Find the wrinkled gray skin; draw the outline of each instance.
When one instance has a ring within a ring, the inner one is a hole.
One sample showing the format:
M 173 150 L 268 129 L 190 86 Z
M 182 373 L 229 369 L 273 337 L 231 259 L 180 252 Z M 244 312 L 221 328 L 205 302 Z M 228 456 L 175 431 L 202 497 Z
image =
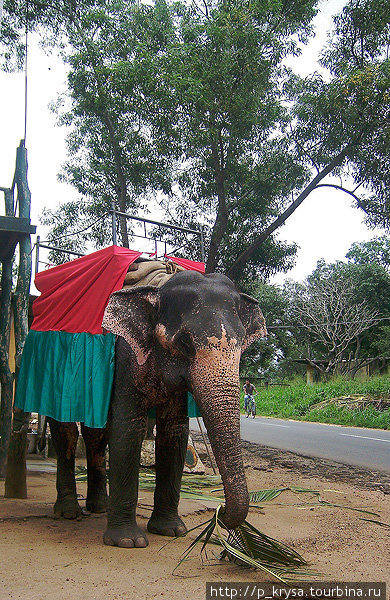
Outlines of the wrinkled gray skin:
M 104 536 L 104 543 L 124 547 L 144 547 L 148 544 L 146 534 L 137 526 L 135 516 L 138 491 L 138 467 L 148 408 L 156 405 L 156 483 L 154 509 L 148 524 L 148 531 L 165 535 L 183 535 L 187 529 L 178 514 L 179 493 L 188 435 L 188 419 L 186 415 L 186 393 L 191 390 L 202 413 L 212 447 L 224 485 L 226 507 L 223 519 L 228 528 L 236 528 L 245 518 L 248 511 L 248 494 L 240 447 L 239 362 L 242 351 L 256 339 L 267 335 L 264 319 L 256 300 L 238 292 L 228 277 L 218 274 L 201 275 L 195 272 L 180 272 L 159 289 L 151 287 L 132 288 L 112 294 L 102 326 L 117 335 L 115 379 L 108 426 L 110 457 L 110 492 L 107 529 Z

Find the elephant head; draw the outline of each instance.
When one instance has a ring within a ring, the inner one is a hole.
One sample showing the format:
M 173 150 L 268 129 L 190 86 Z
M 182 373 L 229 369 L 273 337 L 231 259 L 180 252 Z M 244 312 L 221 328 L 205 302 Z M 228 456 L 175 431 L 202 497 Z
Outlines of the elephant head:
M 267 335 L 264 318 L 256 300 L 244 294 L 240 294 L 231 280 L 222 274 L 203 275 L 195 272 L 179 272 L 160 288 L 144 287 L 126 289 L 112 294 L 102 325 L 108 330 L 123 337 L 132 348 L 137 365 L 141 368 L 151 362 L 153 356 L 158 356 L 151 369 L 160 368 L 160 379 L 169 387 L 179 387 L 192 392 L 201 411 L 224 486 L 226 504 L 223 519 L 227 527 L 234 528 L 246 518 L 249 500 L 240 447 L 240 400 L 239 363 L 242 352 L 256 339 Z

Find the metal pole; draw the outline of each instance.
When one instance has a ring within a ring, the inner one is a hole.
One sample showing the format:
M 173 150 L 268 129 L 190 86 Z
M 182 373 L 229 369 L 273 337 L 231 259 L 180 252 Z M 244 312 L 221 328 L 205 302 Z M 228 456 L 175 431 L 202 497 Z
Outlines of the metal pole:
M 46 417 L 42 415 L 38 414 L 37 435 L 37 442 L 42 435 L 44 421 Z M 40 241 L 40 237 L 38 234 L 36 241 L 36 247 L 35 268 L 35 274 L 37 274 L 39 269 L 39 259 Z M 38 445 L 37 443 L 36 451 L 38 454 Z
M 40 248 L 44 248 L 61 252 L 71 255 L 73 255 L 81 257 L 85 256 L 85 254 L 74 251 L 72 251 L 54 246 L 43 244 L 45 243 L 40 243 Z
M 204 262 L 205 262 L 205 256 L 204 239 L 204 235 L 203 226 L 201 226 L 200 244 L 201 246 L 201 261 Z
M 214 474 L 216 474 L 216 469 L 215 469 L 211 454 L 206 440 L 205 435 L 203 431 L 199 417 L 196 417 L 197 421 L 202 437 L 204 443 Z
M 37 274 L 39 269 L 39 258 L 40 240 L 40 236 L 37 236 L 36 244 L 36 248 L 35 267 L 35 274 Z
M 28 16 L 29 18 L 28 9 L 28 0 L 26 0 L 26 12 L 25 19 L 26 17 L 25 34 L 25 61 L 24 68 L 25 74 L 24 72 L 25 78 L 25 88 L 24 109 L 24 144 L 26 144 L 27 122 L 28 100 Z
M 117 245 L 117 233 L 116 216 L 115 205 L 113 201 L 112 203 L 112 235 L 113 245 Z
M 176 230 L 195 234 L 200 236 L 199 230 L 195 230 L 175 225 L 172 225 L 165 223 L 149 219 L 138 217 L 121 212 L 116 210 L 116 215 L 122 217 L 143 222 Z

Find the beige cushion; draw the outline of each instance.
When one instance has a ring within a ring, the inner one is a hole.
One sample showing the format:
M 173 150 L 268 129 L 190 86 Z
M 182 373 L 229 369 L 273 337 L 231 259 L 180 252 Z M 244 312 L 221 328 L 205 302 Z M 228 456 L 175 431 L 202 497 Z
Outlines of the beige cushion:
M 165 283 L 176 273 L 185 269 L 171 262 L 153 261 L 144 261 L 146 262 L 134 263 L 131 266 L 131 270 L 128 271 L 125 277 L 123 287 L 153 285 L 151 286 L 160 287 Z M 136 265 L 136 270 L 133 269 Z

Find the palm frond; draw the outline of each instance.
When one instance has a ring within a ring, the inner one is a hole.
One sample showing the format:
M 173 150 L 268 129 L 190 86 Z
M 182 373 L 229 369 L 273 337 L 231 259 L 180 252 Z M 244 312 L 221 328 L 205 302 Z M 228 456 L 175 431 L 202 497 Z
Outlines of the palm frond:
M 205 475 L 183 474 L 180 496 L 183 498 L 208 502 L 212 501 L 217 502 L 223 502 L 224 498 L 219 495 L 211 495 L 215 493 L 223 492 L 223 488 L 214 486 L 222 481 L 219 475 Z M 293 485 L 288 487 L 264 489 L 253 491 L 249 493 L 249 500 L 251 504 L 259 504 L 264 502 L 268 502 L 278 497 L 281 493 L 289 490 L 297 494 L 310 494 L 316 498 L 316 502 L 306 503 L 298 508 L 302 510 L 314 506 L 326 506 L 346 509 L 367 514 L 373 516 L 378 516 L 376 512 L 361 508 L 356 508 L 345 505 L 338 504 L 322 499 L 320 491 Z M 141 471 L 139 477 L 139 489 L 153 491 L 155 488 L 155 473 L 146 471 Z M 76 473 L 76 481 L 87 481 L 87 468 L 84 466 L 78 466 L 75 471 Z M 207 495 L 201 492 L 201 488 L 209 488 Z M 337 492 L 337 490 L 332 490 L 332 492 Z
M 253 526 L 249 522 L 245 521 L 239 528 L 229 533 L 229 537 L 239 545 L 242 545 L 242 549 L 255 557 L 261 547 L 262 556 L 267 557 L 274 563 L 278 563 L 287 566 L 292 565 L 301 566 L 307 563 L 297 552 L 286 545 L 262 533 Z
M 207 542 L 213 533 L 215 527 L 216 517 L 216 513 L 210 520 L 203 524 L 207 525 L 196 538 L 192 542 L 183 554 L 179 562 L 174 569 L 172 574 L 176 573 L 175 572 L 188 557 L 197 544 L 205 537 L 205 540 L 201 552 L 203 551 Z M 197 526 L 188 531 L 186 535 L 191 531 L 200 528 Z M 173 538 L 176 540 L 179 538 Z
M 350 510 L 355 512 L 359 512 L 375 516 L 379 516 L 378 513 L 365 509 L 352 507 L 350 506 L 333 503 L 323 500 L 319 497 L 318 501 L 320 505 Z
M 321 492 L 317 490 L 313 490 L 305 488 L 302 488 L 298 486 L 291 486 L 285 489 L 289 489 L 295 493 L 310 493 L 315 496 L 319 505 L 332 507 L 345 509 L 357 512 L 361 512 L 369 515 L 378 516 L 378 514 L 372 511 L 365 509 L 361 508 L 357 508 L 346 505 L 335 503 L 325 500 L 321 496 Z M 332 490 L 333 493 L 340 493 L 335 490 Z M 310 504 L 313 506 L 316 504 Z
M 293 549 L 259 531 L 247 521 L 234 530 L 228 530 L 222 521 L 224 508 L 220 505 L 211 519 L 207 522 L 206 526 L 186 550 L 175 570 L 185 561 L 198 543 L 203 540 L 201 553 L 205 550 L 207 543 L 214 541 L 224 548 L 219 558 L 226 558 L 242 566 L 260 569 L 283 583 L 294 580 L 297 576 L 301 579 L 315 575 L 303 570 L 307 563 L 300 554 Z
M 377 520 L 371 519 L 362 518 L 361 520 L 368 522 L 370 522 L 386 528 L 389 528 L 390 530 L 390 524 L 385 523 Z
M 282 487 L 284 488 L 265 489 L 261 490 L 253 491 L 249 493 L 249 501 L 252 503 L 259 503 L 273 500 L 275 498 L 280 495 L 284 491 L 290 488 Z
M 221 483 L 221 479 L 219 475 L 205 475 L 183 474 L 180 494 L 182 498 L 203 501 L 210 501 L 219 502 L 223 501 L 223 497 L 215 495 L 215 496 L 210 495 L 216 492 L 223 492 L 223 488 L 215 486 Z M 155 473 L 141 470 L 139 476 L 139 489 L 144 490 L 154 491 L 155 487 Z M 76 473 L 76 481 L 84 482 L 87 481 L 87 468 L 84 466 L 78 466 L 75 471 Z M 202 488 L 206 488 L 209 493 L 202 493 Z

